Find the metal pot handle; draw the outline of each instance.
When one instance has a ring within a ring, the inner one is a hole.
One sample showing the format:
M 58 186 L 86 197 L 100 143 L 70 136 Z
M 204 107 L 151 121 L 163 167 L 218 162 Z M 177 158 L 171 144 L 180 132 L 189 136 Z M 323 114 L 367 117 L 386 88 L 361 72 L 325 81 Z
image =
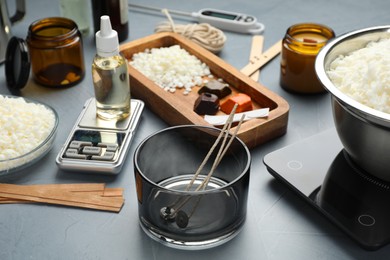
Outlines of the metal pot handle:
M 16 10 L 14 15 L 10 17 L 10 20 L 12 24 L 21 20 L 25 15 L 26 11 L 25 4 L 25 0 L 16 0 Z

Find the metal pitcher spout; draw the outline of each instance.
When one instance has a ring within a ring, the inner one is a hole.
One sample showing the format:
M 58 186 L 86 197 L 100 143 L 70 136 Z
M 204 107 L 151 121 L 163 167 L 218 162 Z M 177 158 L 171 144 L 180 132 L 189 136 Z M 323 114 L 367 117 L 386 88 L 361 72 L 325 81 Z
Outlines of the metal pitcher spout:
M 20 21 L 24 18 L 26 10 L 25 5 L 25 0 L 15 0 L 16 8 L 15 13 L 10 17 L 7 4 L 7 0 L 0 0 L 0 63 L 3 63 L 5 60 L 6 51 L 8 42 L 12 36 L 12 32 L 11 29 L 12 25 L 19 21 Z

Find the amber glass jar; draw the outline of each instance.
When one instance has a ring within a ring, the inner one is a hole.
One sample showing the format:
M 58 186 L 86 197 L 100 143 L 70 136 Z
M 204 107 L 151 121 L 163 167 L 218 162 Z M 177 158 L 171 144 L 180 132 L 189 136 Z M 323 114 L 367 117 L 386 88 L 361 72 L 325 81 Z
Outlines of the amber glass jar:
M 335 35 L 332 29 L 324 25 L 309 23 L 303 23 L 294 25 L 288 28 L 283 40 L 281 55 L 281 61 L 280 84 L 283 88 L 291 92 L 312 94 L 313 93 L 320 93 L 325 91 L 320 82 L 317 78 L 314 65 L 316 57 L 321 48 L 331 39 L 335 37 Z
M 82 80 L 85 74 L 82 40 L 81 35 L 75 22 L 69 19 L 61 17 L 52 17 L 39 20 L 32 23 L 29 27 L 27 39 L 27 44 L 31 62 L 32 71 L 36 82 L 42 85 L 52 87 L 60 87 L 71 86 Z

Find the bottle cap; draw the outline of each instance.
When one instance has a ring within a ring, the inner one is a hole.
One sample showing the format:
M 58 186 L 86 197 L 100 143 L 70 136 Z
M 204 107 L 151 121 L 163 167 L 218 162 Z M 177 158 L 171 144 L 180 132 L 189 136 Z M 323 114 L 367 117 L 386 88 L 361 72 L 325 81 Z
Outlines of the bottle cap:
M 99 56 L 106 57 L 117 55 L 119 54 L 119 46 L 118 35 L 116 31 L 112 29 L 110 20 L 109 16 L 105 15 L 101 16 L 100 23 L 100 31 L 99 31 L 95 34 L 96 42 L 97 53 Z

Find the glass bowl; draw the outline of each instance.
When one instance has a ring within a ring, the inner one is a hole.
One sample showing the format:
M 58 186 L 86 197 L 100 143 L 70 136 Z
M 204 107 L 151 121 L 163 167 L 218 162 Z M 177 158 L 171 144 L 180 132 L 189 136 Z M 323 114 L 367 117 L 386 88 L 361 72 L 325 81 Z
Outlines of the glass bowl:
M 28 152 L 18 156 L 11 158 L 4 159 L 0 159 L 0 176 L 4 175 L 18 171 L 35 163 L 40 160 L 43 156 L 47 154 L 52 147 L 56 134 L 59 120 L 58 115 L 55 110 L 51 107 L 45 104 L 32 100 L 16 96 L 6 95 L 0 95 L 0 98 L 18 99 L 22 99 L 28 104 L 34 104 L 38 106 L 42 106 L 53 113 L 54 118 L 54 122 L 52 128 L 48 131 L 48 135 L 38 145 Z M 5 149 L 3 148 L 0 145 L 0 149 Z
M 169 247 L 188 250 L 196 250 L 210 248 L 223 244 L 236 236 L 244 224 L 246 217 L 251 158 L 249 150 L 239 138 L 235 137 L 204 189 L 197 190 L 207 177 L 214 162 L 220 146 L 219 144 L 191 186 L 191 181 L 220 133 L 221 129 L 209 127 L 190 125 L 171 127 L 156 133 L 144 140 L 137 148 L 134 155 L 134 169 L 138 202 L 139 222 L 146 234 L 155 240 Z

